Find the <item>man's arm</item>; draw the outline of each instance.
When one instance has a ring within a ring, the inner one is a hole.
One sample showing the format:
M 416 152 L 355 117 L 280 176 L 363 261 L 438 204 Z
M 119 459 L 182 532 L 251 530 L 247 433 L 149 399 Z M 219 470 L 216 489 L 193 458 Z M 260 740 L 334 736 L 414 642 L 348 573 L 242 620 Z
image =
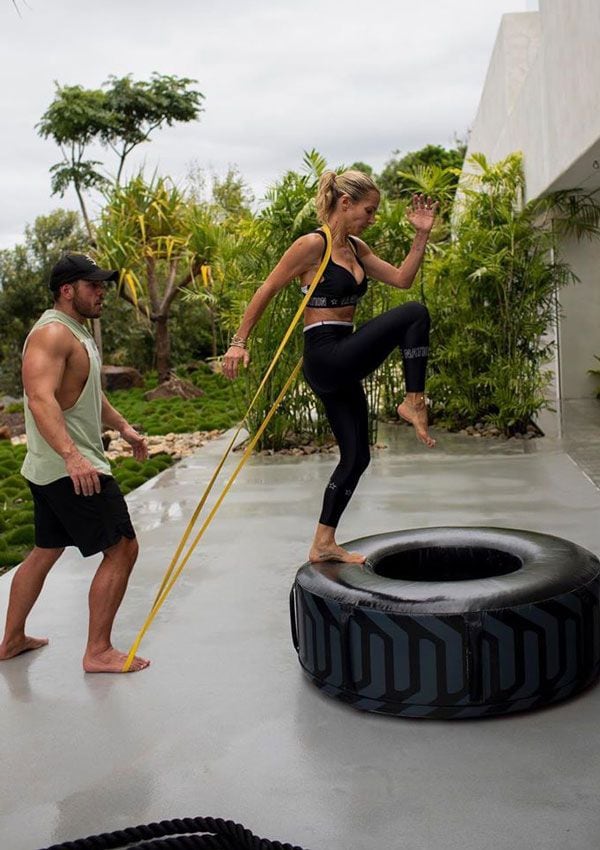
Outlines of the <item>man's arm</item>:
M 110 428 L 119 432 L 124 440 L 132 446 L 133 452 L 133 456 L 140 461 L 147 459 L 148 455 L 148 451 L 145 438 L 136 431 L 127 421 L 110 403 L 104 394 L 102 394 L 102 403 L 101 414 L 102 422 Z
M 73 482 L 76 494 L 90 495 L 101 490 L 99 475 L 93 464 L 80 453 L 67 430 L 63 412 L 56 398 L 56 394 L 61 384 L 72 343 L 72 333 L 56 323 L 36 330 L 29 339 L 23 358 L 22 374 L 23 384 L 29 407 L 41 436 L 65 461 L 66 470 Z

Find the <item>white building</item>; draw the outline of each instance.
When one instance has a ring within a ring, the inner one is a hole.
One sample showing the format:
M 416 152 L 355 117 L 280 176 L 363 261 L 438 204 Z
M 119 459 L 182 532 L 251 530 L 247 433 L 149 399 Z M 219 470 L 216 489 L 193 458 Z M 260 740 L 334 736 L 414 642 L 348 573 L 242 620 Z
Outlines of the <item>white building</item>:
M 539 0 L 539 11 L 504 15 L 502 20 L 487 75 L 467 154 L 482 152 L 493 163 L 513 151 L 523 151 L 527 198 L 531 199 L 554 190 L 578 187 L 590 191 L 600 188 L 600 0 Z M 581 281 L 560 292 L 561 315 L 558 332 L 558 385 L 561 398 L 570 399 L 594 396 L 599 386 L 599 380 L 589 375 L 587 369 L 600 367 L 593 355 L 600 355 L 600 240 L 562 243 L 561 254 Z

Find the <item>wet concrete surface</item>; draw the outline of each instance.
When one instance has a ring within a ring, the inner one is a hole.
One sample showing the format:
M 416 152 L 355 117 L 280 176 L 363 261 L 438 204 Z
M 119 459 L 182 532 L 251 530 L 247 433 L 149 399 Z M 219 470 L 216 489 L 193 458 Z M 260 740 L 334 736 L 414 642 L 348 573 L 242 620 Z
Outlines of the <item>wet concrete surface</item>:
M 302 457 L 255 457 L 245 468 L 142 644 L 141 653 L 153 659 L 149 670 L 130 676 L 85 676 L 81 669 L 89 581 L 97 561 L 69 551 L 54 569 L 30 622 L 30 634 L 51 636 L 48 648 L 0 665 L 0 847 L 4 850 L 34 850 L 49 844 L 165 818 L 213 815 L 240 821 L 257 834 L 317 850 L 523 848 L 531 850 L 590 850 L 600 845 L 600 815 L 596 799 L 600 781 L 600 687 L 544 711 L 510 717 L 458 723 L 395 719 L 361 713 L 325 697 L 302 675 L 290 640 L 288 596 L 297 567 L 304 561 L 327 478 L 336 460 L 331 454 Z M 379 437 L 389 448 L 378 450 L 340 526 L 340 540 L 404 528 L 443 525 L 487 525 L 528 529 L 564 536 L 599 554 L 600 492 L 567 452 L 565 435 L 552 434 L 541 440 L 504 442 L 441 434 L 434 452 L 418 446 L 409 427 L 387 427 Z M 130 495 L 127 500 L 140 537 L 141 556 L 115 627 L 115 643 L 127 649 L 147 614 L 157 586 L 224 444 L 212 443 Z M 0 577 L 0 610 L 5 610 L 11 575 Z

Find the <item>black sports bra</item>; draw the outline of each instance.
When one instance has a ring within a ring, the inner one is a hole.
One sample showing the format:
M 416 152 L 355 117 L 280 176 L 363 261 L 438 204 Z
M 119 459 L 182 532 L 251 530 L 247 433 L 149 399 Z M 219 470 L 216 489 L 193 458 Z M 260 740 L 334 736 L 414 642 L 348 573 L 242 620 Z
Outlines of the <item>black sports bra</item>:
M 335 262 L 330 258 L 323 275 L 306 306 L 314 308 L 325 308 L 355 306 L 361 297 L 365 296 L 368 286 L 368 280 L 358 253 L 353 237 L 349 236 L 349 242 L 359 264 L 363 270 L 363 280 L 358 284 L 351 271 Z M 326 235 L 320 230 L 315 230 L 323 239 L 326 245 Z M 303 286 L 301 290 L 304 294 L 308 291 L 309 286 Z

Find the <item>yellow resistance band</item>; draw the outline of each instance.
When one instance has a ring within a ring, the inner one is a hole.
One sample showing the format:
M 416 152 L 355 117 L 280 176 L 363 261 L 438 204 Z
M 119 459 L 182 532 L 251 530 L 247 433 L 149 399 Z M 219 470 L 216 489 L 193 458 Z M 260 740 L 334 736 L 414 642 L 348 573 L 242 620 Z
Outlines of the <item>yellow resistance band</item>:
M 178 560 L 202 510 L 217 478 L 241 431 L 244 422 L 253 408 L 301 316 L 314 290 L 321 279 L 331 256 L 332 244 L 331 233 L 328 225 L 322 225 L 326 238 L 326 248 L 322 261 L 283 338 L 242 420 L 238 426 L 212 476 L 187 526 L 163 578 L 152 607 L 130 650 L 123 667 L 123 673 L 128 671 L 143 638 L 181 573 L 195 548 L 206 530 L 235 480 L 250 456 L 254 448 L 298 374 L 302 363 L 301 357 L 256 433 L 244 451 L 243 455 L 179 565 Z

